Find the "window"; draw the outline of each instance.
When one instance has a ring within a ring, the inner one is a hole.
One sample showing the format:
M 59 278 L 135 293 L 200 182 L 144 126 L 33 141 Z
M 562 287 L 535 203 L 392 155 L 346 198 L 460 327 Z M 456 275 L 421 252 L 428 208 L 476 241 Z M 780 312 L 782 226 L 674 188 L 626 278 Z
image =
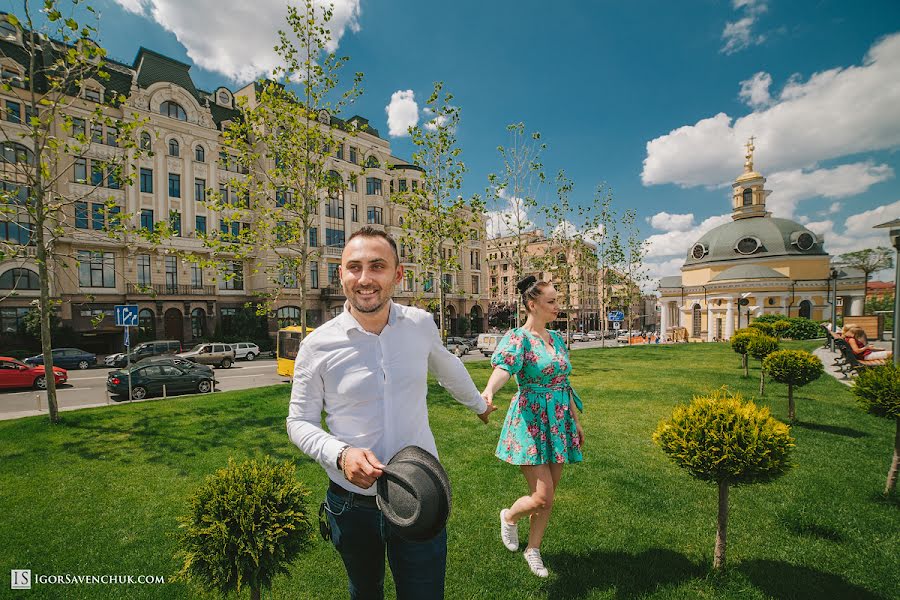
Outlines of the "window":
M 352 192 L 358 192 L 358 178 L 355 176 L 351 176 L 349 180 L 349 190 Z
M 367 224 L 382 224 L 383 222 L 382 217 L 383 209 L 379 207 L 371 207 L 371 206 L 367 208 Z
M 94 143 L 102 144 L 104 139 L 103 125 L 99 123 L 91 123 L 91 141 Z
M 118 147 L 118 127 L 107 126 L 106 131 L 106 144 L 113 147 Z
M 140 310 L 138 314 L 138 330 L 142 337 L 151 339 L 155 337 L 155 320 L 153 311 L 145 308 Z
M 181 226 L 181 213 L 176 211 L 170 211 L 170 225 L 172 229 L 175 236 L 181 236 L 182 229 Z
M 180 174 L 169 173 L 168 178 L 168 193 L 169 197 L 180 198 Z
M 289 306 L 280 308 L 276 312 L 276 316 L 278 323 L 278 327 L 281 328 L 300 324 L 300 310 L 296 307 Z
M 18 244 L 27 245 L 31 243 L 32 229 L 32 225 L 29 220 L 15 222 L 11 221 L 0 221 L 0 241 Z M 25 220 L 29 217 L 23 217 Z
M 351 146 L 350 149 L 350 162 L 354 164 L 358 164 L 358 152 L 357 148 Z
M 180 152 L 180 146 L 178 141 L 174 138 L 169 140 L 168 145 L 168 154 L 174 157 L 178 157 Z
M 331 247 L 337 247 L 341 248 L 344 247 L 345 241 L 345 233 L 343 230 L 339 230 L 327 228 L 326 231 L 326 246 Z
M 0 160 L 7 163 L 14 164 L 20 163 L 25 164 L 33 164 L 33 152 L 26 147 L 20 144 L 13 142 L 3 142 L 0 146 Z
M 761 244 L 760 240 L 755 237 L 746 237 L 739 240 L 734 249 L 741 254 L 747 255 L 752 254 L 760 250 Z
M 293 203 L 293 195 L 291 191 L 283 188 L 276 191 L 276 206 L 281 207 Z
M 25 306 L 18 308 L 0 308 L 0 332 L 12 334 L 25 334 L 25 327 L 26 317 L 29 311 Z
M 91 229 L 96 230 L 105 230 L 105 208 L 103 204 L 96 203 L 92 203 L 91 210 Z
M 141 150 L 147 151 L 151 151 L 152 142 L 149 133 L 143 132 L 140 136 L 140 146 Z
M 111 189 L 120 189 L 119 167 L 109 167 L 106 171 L 107 187 Z
M 6 103 L 6 120 L 12 123 L 16 123 L 21 124 L 21 104 L 7 100 Z
M 318 247 L 317 228 L 314 227 L 309 229 L 309 245 L 312 247 Z
M 75 202 L 75 227 L 79 229 L 88 229 L 88 206 L 86 202 Z
M 279 272 L 278 281 L 283 288 L 294 289 L 299 288 L 298 265 L 297 260 L 289 259 L 281 260 L 279 267 Z
M 24 88 L 24 80 L 22 74 L 17 70 L 4 64 L 0 69 L 0 76 L 2 79 L 3 83 L 15 87 Z
M 225 290 L 243 290 L 243 265 L 242 261 L 226 261 L 225 266 L 225 270 L 223 274 L 223 280 L 220 281 L 219 288 Z
M 414 191 L 418 189 L 418 182 L 417 180 L 413 180 L 412 183 L 412 190 Z
M 742 198 L 743 202 L 743 206 L 752 206 L 752 191 L 749 187 L 743 190 Z
M 412 270 L 408 270 L 406 273 L 404 285 L 404 291 L 412 292 L 415 291 L 415 275 Z
M 398 183 L 398 191 L 401 192 L 405 192 L 408 190 L 407 183 L 408 183 L 406 179 L 400 179 Z
M 198 162 L 205 162 L 205 148 L 201 145 L 197 145 L 195 148 L 195 160 Z
M 153 193 L 153 170 L 146 168 L 140 168 L 140 191 L 143 193 Z
M 319 285 L 318 278 L 318 262 L 310 262 L 309 265 L 310 273 L 309 271 L 310 287 L 313 289 L 318 289 Z
M 172 118 L 182 121 L 186 121 L 187 119 L 184 109 L 178 104 L 172 101 L 165 101 L 160 106 L 160 114 Z
M 220 199 L 221 203 L 226 204 L 228 203 L 228 190 L 226 185 L 220 183 L 219 188 Z
M 195 178 L 195 191 L 194 193 L 196 201 L 206 201 L 206 180 L 204 179 Z
M 338 270 L 340 266 L 339 263 L 328 263 L 328 286 L 340 286 L 340 282 Z
M 356 204 L 351 204 L 351 220 L 354 222 L 358 222 L 359 218 L 358 217 L 358 205 Z
M 142 209 L 140 216 L 140 224 L 141 228 L 151 232 L 154 230 L 154 211 L 151 209 Z
M 342 199 L 338 198 L 330 198 L 326 204 L 326 217 L 332 217 L 340 220 L 344 220 L 344 203 Z
M 175 293 L 178 281 L 177 264 L 177 257 L 173 256 L 165 256 L 165 283 L 168 293 Z
M 16 39 L 17 35 L 17 30 L 16 26 L 12 24 L 8 21 L 4 19 L 5 20 L 0 20 L 0 34 L 3 38 L 12 39 Z
M 77 254 L 79 265 L 79 286 L 84 287 L 109 288 L 115 288 L 115 262 L 114 253 L 110 252 L 79 250 Z
M 205 311 L 200 308 L 196 308 L 191 311 L 191 327 L 192 335 L 195 339 L 204 337 L 205 333 Z
M 142 254 L 137 256 L 137 284 L 143 286 L 151 285 L 151 258 L 149 254 Z
M 343 160 L 344 158 L 344 147 L 343 143 L 338 143 L 337 145 L 336 158 Z
M 195 219 L 195 232 L 200 235 L 205 235 L 207 231 L 207 217 L 198 215 Z
M 478 294 L 480 291 L 480 277 L 477 275 L 472 275 L 471 278 L 472 288 L 471 292 L 474 294 Z
M 36 290 L 40 289 L 38 274 L 30 269 L 20 268 L 14 268 L 6 271 L 0 277 L 0 289 L 9 290 Z
M 91 184 L 95 186 L 102 186 L 104 179 L 104 166 L 102 162 L 95 160 L 91 160 Z
M 203 288 L 203 271 L 201 266 L 196 263 L 191 263 L 191 286 L 194 288 Z
M 367 195 L 382 195 L 382 180 L 378 178 L 370 177 L 366 177 L 366 190 Z
M 101 92 L 94 88 L 85 88 L 84 93 L 84 98 L 89 101 L 100 103 L 101 101 Z
M 376 156 L 372 155 L 367 158 L 366 163 L 366 168 L 380 168 L 381 165 Z
M 694 304 L 692 310 L 692 337 L 697 338 L 701 336 L 702 325 L 701 318 L 701 308 L 699 304 Z

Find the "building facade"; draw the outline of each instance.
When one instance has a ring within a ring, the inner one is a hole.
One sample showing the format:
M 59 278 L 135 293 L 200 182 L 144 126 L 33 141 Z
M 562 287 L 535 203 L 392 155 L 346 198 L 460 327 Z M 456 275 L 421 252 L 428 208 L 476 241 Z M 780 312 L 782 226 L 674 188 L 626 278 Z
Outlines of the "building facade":
M 733 182 L 732 221 L 711 230 L 691 245 L 680 276 L 663 277 L 659 283 L 660 327 L 664 339 L 681 338 L 684 332 L 690 341 L 729 340 L 734 331 L 749 324 L 751 319 L 764 314 L 777 314 L 821 320 L 831 319 L 833 304 L 838 302 L 849 308 L 847 315 L 863 315 L 864 291 L 862 274 L 833 268 L 822 237 L 794 221 L 772 217 L 766 210 L 766 199 L 772 191 L 764 189 L 766 178 L 753 170 L 753 139 L 747 145 L 745 171 Z
M 190 76 L 190 66 L 142 47 L 131 65 L 107 60 L 104 67 L 111 77 L 102 81 L 88 81 L 66 111 L 91 137 L 90 147 L 80 155 L 62 160 L 56 191 L 63 197 L 83 197 L 63 219 L 65 230 L 55 249 L 56 267 L 51 274 L 50 295 L 59 301 L 58 317 L 81 336 L 80 345 L 101 352 L 122 349 L 122 330 L 113 324 L 113 307 L 118 304 L 138 304 L 140 338 L 175 339 L 188 343 L 244 333 L 249 338 L 273 334 L 280 325 L 300 323 L 299 292 L 290 273 L 284 273 L 276 287 L 264 270 L 254 269 L 249 260 L 219 261 L 214 268 L 180 258 L 187 254 L 210 255 L 200 236 L 215 231 L 254 226 L 250 218 L 247 223 L 229 223 L 206 202 L 208 193 L 217 192 L 227 201 L 232 179 L 254 176 L 231 160 L 223 145 L 223 134 L 229 122 L 240 117 L 236 97 L 247 96 L 252 104 L 256 84 L 234 91 L 222 86 L 210 92 L 196 88 Z M 313 257 L 307 278 L 306 303 L 308 323 L 314 327 L 342 311 L 345 300 L 337 274 L 344 241 L 364 224 L 382 228 L 400 238 L 404 211 L 391 200 L 390 193 L 422 186 L 422 170 L 391 154 L 391 147 L 363 117 L 355 116 L 353 134 L 337 127 L 338 144 L 330 166 L 344 184 L 337 194 L 324 194 L 315 216 L 318 224 L 308 231 Z M 0 222 L 0 243 L 25 245 L 23 256 L 0 262 L 0 333 L 8 340 L 23 336 L 25 315 L 39 294 L 34 249 L 27 233 L 28 223 Z M 460 271 L 445 275 L 446 307 L 453 334 L 465 315 L 470 330 L 483 331 L 487 312 L 486 279 L 481 273 L 485 235 L 479 231 L 459 251 Z M 98 101 L 112 93 L 121 94 L 126 101 L 105 111 L 115 120 L 136 119 L 142 122 L 138 137 L 145 152 L 134 166 L 134 184 L 120 186 L 95 167 L 126 151 L 116 146 L 116 133 L 89 122 Z M 100 235 L 105 225 L 103 207 L 111 202 L 134 221 L 130 226 L 152 228 L 161 221 L 167 222 L 176 234 L 155 245 L 138 240 L 122 241 Z M 10 91 L 0 91 L 5 139 L 21 138 L 16 147 L 4 142 L 5 152 L 29 145 L 20 114 L 26 91 L 15 84 Z M 394 299 L 399 302 L 433 307 L 437 294 L 433 286 L 422 285 L 418 265 L 401 259 L 408 273 Z M 4 81 L 22 82 L 27 64 L 14 27 L 0 31 Z M 277 287 L 279 293 L 268 315 L 254 321 L 246 306 Z M 256 263 L 268 263 L 276 259 L 263 253 L 252 258 Z M 54 134 L 66 136 L 61 125 Z

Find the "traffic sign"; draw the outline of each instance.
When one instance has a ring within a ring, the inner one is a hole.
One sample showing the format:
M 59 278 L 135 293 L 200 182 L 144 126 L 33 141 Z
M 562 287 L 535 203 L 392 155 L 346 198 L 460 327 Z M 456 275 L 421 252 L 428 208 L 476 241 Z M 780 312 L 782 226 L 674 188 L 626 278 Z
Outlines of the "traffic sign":
M 618 322 L 624 321 L 624 312 L 619 310 L 614 311 L 610 311 L 607 316 L 609 321 Z
M 619 321 L 613 321 L 612 325 L 614 330 L 619 330 L 620 328 L 621 322 Z
M 138 305 L 115 305 L 115 322 L 117 326 L 138 326 Z

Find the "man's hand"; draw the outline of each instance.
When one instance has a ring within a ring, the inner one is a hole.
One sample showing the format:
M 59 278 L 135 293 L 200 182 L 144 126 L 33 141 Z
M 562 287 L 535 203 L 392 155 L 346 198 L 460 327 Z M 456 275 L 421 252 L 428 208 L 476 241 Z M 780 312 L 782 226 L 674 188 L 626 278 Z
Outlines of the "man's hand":
M 487 405 L 487 409 L 482 413 L 478 415 L 481 420 L 486 424 L 488 423 L 490 413 L 498 409 L 493 403 L 492 400 L 492 394 L 488 395 L 486 392 L 482 392 L 481 396 L 485 401 Z
M 344 452 L 343 459 L 343 471 L 347 480 L 354 485 L 363 489 L 367 489 L 373 485 L 377 479 L 382 475 L 382 471 L 385 467 L 369 449 L 351 447 Z

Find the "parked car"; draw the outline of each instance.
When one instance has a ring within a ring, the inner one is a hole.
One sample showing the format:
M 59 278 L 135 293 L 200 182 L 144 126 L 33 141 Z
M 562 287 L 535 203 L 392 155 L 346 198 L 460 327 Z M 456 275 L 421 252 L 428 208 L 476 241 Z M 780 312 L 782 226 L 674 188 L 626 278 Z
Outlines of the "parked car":
M 592 330 L 592 331 L 587 332 L 587 339 L 590 340 L 600 340 L 602 335 L 601 332 L 596 330 Z
M 59 348 L 52 350 L 52 355 L 53 365 L 66 369 L 72 369 L 76 368 L 85 370 L 97 364 L 97 359 L 96 354 L 91 353 L 75 348 Z M 44 358 L 42 354 L 26 358 L 22 361 L 31 366 L 40 365 L 44 365 Z
M 260 349 L 257 344 L 250 342 L 239 342 L 230 344 L 235 353 L 235 359 L 244 359 L 248 361 L 253 361 L 260 353 Z
M 478 336 L 477 347 L 485 356 L 491 356 L 495 350 L 497 345 L 503 339 L 503 334 L 489 333 L 483 333 Z
M 184 368 L 162 363 L 151 363 L 133 366 L 129 369 L 114 371 L 109 374 L 107 380 L 107 389 L 112 395 L 128 397 L 129 381 L 129 372 L 131 379 L 131 399 L 139 400 L 163 393 L 163 385 L 167 395 L 174 395 L 188 393 L 206 393 L 212 391 L 214 383 L 211 372 L 196 368 Z
M 27 388 L 46 389 L 45 365 L 30 366 L 16 359 L 8 357 L 0 357 L 0 388 L 6 389 L 13 388 Z M 67 371 L 63 368 L 54 366 L 53 370 L 56 383 L 58 385 L 67 382 Z
M 235 352 L 229 344 L 219 343 L 202 343 L 197 345 L 189 351 L 177 354 L 178 357 L 187 359 L 202 364 L 218 366 L 224 368 L 230 368 L 235 359 Z
M 571 340 L 574 342 L 583 342 L 587 341 L 587 334 L 583 332 L 573 332 L 571 335 Z
M 466 355 L 472 348 L 468 341 L 460 337 L 447 337 L 447 348 L 452 352 L 458 356 Z
M 144 358 L 157 355 L 178 353 L 182 351 L 181 342 L 177 340 L 158 340 L 141 343 L 134 347 L 130 354 L 130 362 L 135 363 Z M 124 353 L 108 356 L 105 360 L 105 365 L 119 368 L 125 367 L 128 363 L 128 355 Z
M 166 364 L 184 369 L 196 369 L 205 371 L 211 374 L 214 370 L 211 366 L 194 362 L 186 358 L 182 358 L 175 355 L 159 355 L 161 356 L 150 357 L 142 359 L 132 366 L 145 366 L 151 364 Z

